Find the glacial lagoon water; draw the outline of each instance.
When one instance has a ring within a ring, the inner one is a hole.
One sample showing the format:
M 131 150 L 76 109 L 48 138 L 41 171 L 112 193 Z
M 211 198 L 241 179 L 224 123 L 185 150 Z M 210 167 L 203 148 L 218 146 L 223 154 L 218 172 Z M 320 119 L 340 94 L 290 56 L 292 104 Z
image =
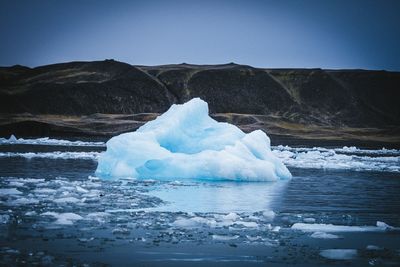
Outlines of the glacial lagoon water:
M 62 141 L 56 139 L 0 140 L 0 265 L 76 265 L 101 266 L 105 264 L 118 265 L 172 266 L 189 264 L 193 265 L 238 266 L 282 266 L 294 264 L 301 266 L 395 266 L 400 264 L 400 150 L 364 149 L 349 147 L 305 147 L 273 146 L 272 150 L 288 167 L 294 178 L 275 182 L 243 182 L 196 180 L 159 181 L 151 178 L 137 180 L 128 178 L 111 180 L 98 179 L 95 175 L 99 153 L 105 149 L 104 140 Z

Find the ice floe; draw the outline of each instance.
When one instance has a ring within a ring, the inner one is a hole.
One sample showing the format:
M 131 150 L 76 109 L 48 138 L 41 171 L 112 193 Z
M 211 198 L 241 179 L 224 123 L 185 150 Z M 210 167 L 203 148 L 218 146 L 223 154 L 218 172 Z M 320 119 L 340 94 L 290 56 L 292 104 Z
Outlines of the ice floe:
M 20 197 L 18 198 L 9 200 L 6 204 L 10 206 L 30 205 L 37 204 L 40 202 L 38 199 L 31 197 Z
M 217 226 L 217 222 L 213 219 L 211 219 L 200 217 L 194 217 L 192 218 L 179 218 L 171 224 L 172 226 L 182 228 L 195 228 L 204 226 L 215 227 Z
M 73 197 L 65 197 L 61 198 L 58 198 L 53 201 L 60 204 L 67 203 L 77 203 L 81 201 L 80 199 Z
M 337 235 L 336 235 L 324 232 L 314 232 L 311 236 L 312 238 L 323 239 L 336 239 L 341 238 Z
M 267 211 L 263 211 L 262 214 L 264 218 L 268 221 L 272 221 L 275 217 L 276 215 L 274 211 L 270 210 L 265 210 Z
M 20 157 L 28 159 L 36 158 L 57 159 L 78 159 L 93 160 L 97 160 L 98 157 L 100 153 L 98 152 L 67 152 L 56 151 L 52 152 L 0 152 L 0 158 L 10 157 L 8 158 L 16 157 Z
M 306 223 L 315 223 L 316 219 L 314 218 L 306 217 L 308 218 L 304 218 L 303 221 Z
M 239 229 L 243 228 L 252 229 L 258 228 L 262 225 L 255 221 L 259 221 L 264 226 L 269 226 L 267 227 L 270 231 L 272 229 L 271 224 L 265 225 L 265 219 L 263 222 L 261 217 L 254 216 L 247 216 L 244 218 L 235 213 L 230 213 L 226 214 L 210 214 L 207 216 L 195 216 L 189 217 L 178 217 L 171 225 L 172 227 L 181 228 L 193 228 L 208 227 L 212 228 L 231 227 L 236 227 L 233 229 Z M 280 229 L 274 229 L 278 231 Z
M 278 146 L 273 148 L 273 153 L 285 163 L 288 167 L 304 168 L 327 169 L 355 170 L 360 171 L 375 171 L 400 172 L 400 154 L 397 154 L 397 150 L 391 150 L 388 152 L 385 150 L 372 150 L 346 149 L 306 148 L 293 148 L 286 146 Z M 348 154 L 344 154 L 344 152 L 353 152 L 355 151 L 359 153 L 362 151 L 364 155 Z
M 11 195 L 18 195 L 22 194 L 22 192 L 15 188 L 0 188 L 0 196 Z
M 68 212 L 66 213 L 49 212 L 45 212 L 40 215 L 45 216 L 50 216 L 55 218 L 56 219 L 55 223 L 57 224 L 68 225 L 72 225 L 75 221 L 84 219 L 83 218 L 83 217 L 77 214 Z
M 213 240 L 224 241 L 228 241 L 237 239 L 240 237 L 237 235 L 230 236 L 228 235 L 218 235 L 216 234 L 212 235 L 212 237 Z
M 96 147 L 100 146 L 101 147 L 105 146 L 105 142 L 79 141 L 81 140 L 74 141 L 58 139 L 52 139 L 48 137 L 39 138 L 35 139 L 30 139 L 18 138 L 18 139 L 13 135 L 11 135 L 10 138 L 0 138 L 0 145 L 18 144 L 31 145 L 35 145 L 68 146 L 92 146 Z
M 6 224 L 8 223 L 10 219 L 10 215 L 6 214 L 2 214 L 4 215 L 0 215 L 0 224 Z
M 354 146 L 348 147 L 347 146 L 335 148 L 315 147 L 293 147 L 287 146 L 279 145 L 270 147 L 275 151 L 286 151 L 299 153 L 304 152 L 316 151 L 323 152 L 329 152 L 333 151 L 340 154 L 347 154 L 370 155 L 393 156 L 400 156 L 400 150 L 396 149 L 388 149 L 384 148 L 380 149 L 366 149 L 358 148 Z
M 337 260 L 349 260 L 353 259 L 357 257 L 357 250 L 355 249 L 325 249 L 327 250 L 322 250 L 320 253 L 321 256 L 328 259 Z
M 393 230 L 397 228 L 395 228 L 386 224 L 386 223 L 378 221 L 375 226 L 349 226 L 345 225 L 323 224 L 316 224 L 300 223 L 296 223 L 292 225 L 291 229 L 300 230 L 306 232 L 323 232 L 327 233 L 334 232 L 383 232 L 389 230 Z

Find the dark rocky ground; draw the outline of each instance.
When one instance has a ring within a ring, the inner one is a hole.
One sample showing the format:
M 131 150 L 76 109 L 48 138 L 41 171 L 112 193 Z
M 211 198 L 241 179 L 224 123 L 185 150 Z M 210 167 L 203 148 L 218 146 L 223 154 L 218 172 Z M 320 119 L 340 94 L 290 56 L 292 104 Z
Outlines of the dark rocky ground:
M 89 135 L 110 136 L 123 132 L 134 130 L 148 120 L 165 111 L 174 103 L 182 103 L 194 97 L 200 97 L 209 103 L 210 111 L 217 120 L 235 123 L 246 131 L 262 129 L 283 139 L 287 137 L 308 140 L 329 140 L 367 142 L 374 142 L 396 146 L 400 145 L 400 72 L 353 70 L 289 69 L 262 69 L 238 64 L 212 65 L 191 65 L 187 64 L 156 66 L 135 66 L 111 60 L 105 61 L 64 63 L 32 68 L 17 66 L 0 68 L 0 135 L 6 136 L 12 133 L 22 136 Z
M 375 128 L 339 127 L 304 124 L 291 122 L 275 116 L 223 113 L 212 115 L 215 119 L 232 123 L 239 126 L 243 131 L 248 132 L 258 129 L 264 130 L 271 138 L 273 144 L 319 146 L 322 144 L 337 146 L 358 146 L 376 148 L 400 148 L 400 133 L 395 129 L 389 128 Z M 133 131 L 142 125 L 147 121 L 155 118 L 159 114 L 153 113 L 145 113 L 129 115 L 119 114 L 98 114 L 79 116 L 51 115 L 34 115 L 33 114 L 0 114 L 0 135 L 7 137 L 13 134 L 18 137 L 33 136 L 68 137 L 77 137 L 81 136 L 107 138 L 125 132 Z

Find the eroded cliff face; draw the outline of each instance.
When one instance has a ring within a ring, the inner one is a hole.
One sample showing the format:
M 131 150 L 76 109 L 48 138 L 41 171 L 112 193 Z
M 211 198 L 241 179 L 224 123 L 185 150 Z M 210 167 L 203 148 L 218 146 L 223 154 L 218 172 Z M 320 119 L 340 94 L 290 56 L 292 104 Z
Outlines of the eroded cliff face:
M 0 68 L 0 113 L 17 113 L 75 115 L 87 115 L 95 113 L 119 114 L 156 113 L 165 112 L 172 103 L 182 103 L 194 97 L 200 97 L 208 102 L 212 113 L 233 113 L 262 115 L 304 125 L 367 127 L 398 127 L 400 123 L 400 72 L 352 70 L 290 69 L 263 69 L 242 65 L 231 64 L 219 65 L 191 65 L 185 64 L 157 66 L 135 66 L 111 60 L 91 62 L 73 62 L 30 68 L 19 66 Z

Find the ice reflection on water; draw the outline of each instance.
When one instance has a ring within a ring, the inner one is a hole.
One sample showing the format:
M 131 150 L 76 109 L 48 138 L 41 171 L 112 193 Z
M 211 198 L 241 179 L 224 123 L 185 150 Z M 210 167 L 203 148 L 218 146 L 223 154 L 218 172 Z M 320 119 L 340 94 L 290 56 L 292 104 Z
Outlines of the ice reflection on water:
M 151 195 L 157 197 L 167 203 L 151 209 L 152 210 L 177 212 L 175 211 L 190 212 L 221 212 L 225 213 L 234 212 L 250 212 L 266 210 L 275 210 L 279 208 L 279 202 L 289 181 L 281 181 L 277 182 L 258 182 L 254 183 L 244 182 L 240 183 L 234 182 L 215 182 L 199 183 L 177 182 L 164 184 L 155 188 L 148 193 Z

